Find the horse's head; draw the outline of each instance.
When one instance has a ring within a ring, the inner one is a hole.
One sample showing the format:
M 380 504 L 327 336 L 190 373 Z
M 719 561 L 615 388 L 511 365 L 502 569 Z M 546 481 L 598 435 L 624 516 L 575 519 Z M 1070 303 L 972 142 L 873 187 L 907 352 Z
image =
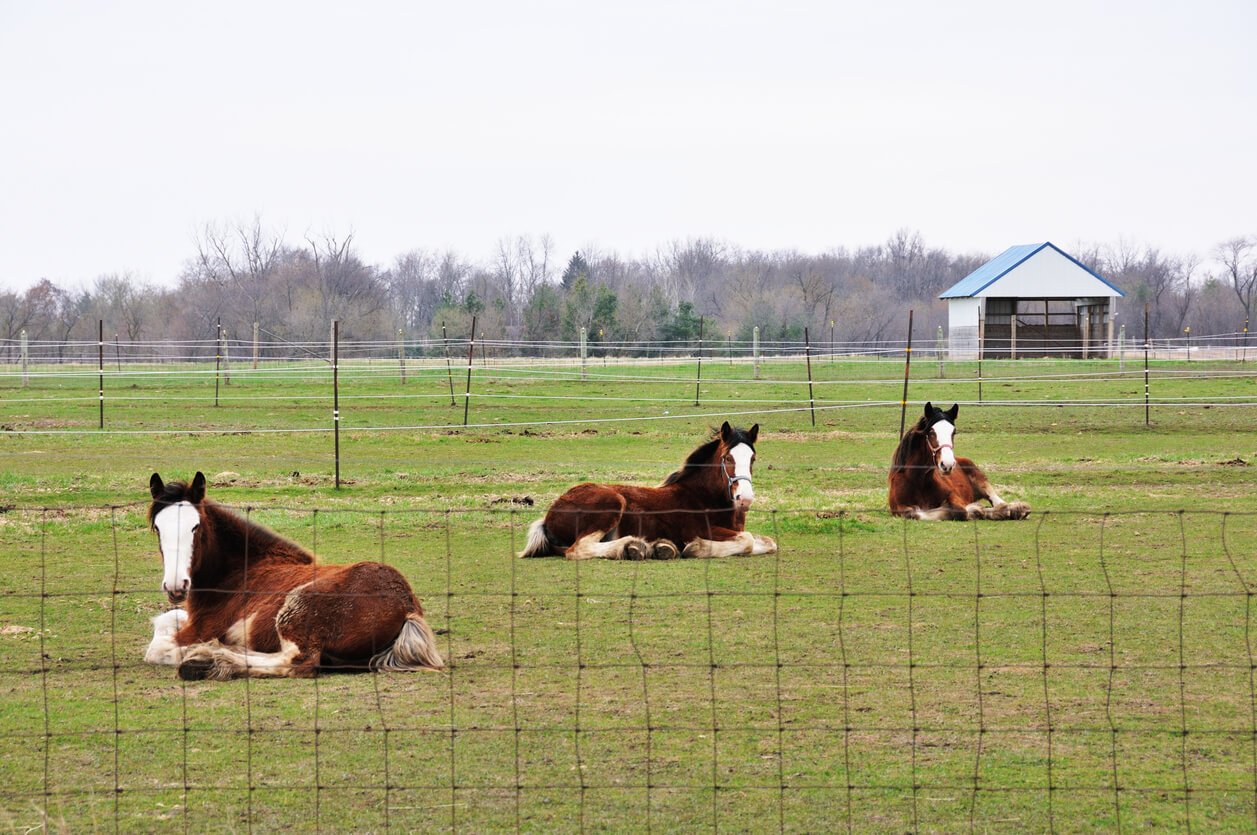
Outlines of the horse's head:
M 935 464 L 943 474 L 950 474 L 956 463 L 954 451 L 955 422 L 958 412 L 958 403 L 945 411 L 938 408 L 928 401 L 924 409 L 924 416 L 920 424 Z
M 755 455 L 754 445 L 758 434 L 758 424 L 753 425 L 749 430 L 734 428 L 726 420 L 720 428 L 720 444 L 718 448 L 722 457 L 720 463 L 722 473 L 728 484 L 730 498 L 736 510 L 747 511 L 754 499 L 752 472 Z
M 148 516 L 151 525 L 157 535 L 164 568 L 161 587 L 171 604 L 179 604 L 186 599 L 191 589 L 191 578 L 198 534 L 202 520 L 202 503 L 205 497 L 206 478 L 198 470 L 190 485 L 180 480 L 166 484 L 156 472 L 150 478 L 150 491 L 153 499 Z

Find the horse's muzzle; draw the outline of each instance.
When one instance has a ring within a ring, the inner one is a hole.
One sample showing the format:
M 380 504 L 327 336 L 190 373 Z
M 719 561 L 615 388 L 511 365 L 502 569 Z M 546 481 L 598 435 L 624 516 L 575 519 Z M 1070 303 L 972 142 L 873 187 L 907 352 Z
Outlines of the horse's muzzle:
M 172 589 L 163 582 L 162 589 L 166 595 L 169 602 L 176 605 L 182 603 L 188 596 L 189 581 L 185 581 L 177 587 Z
M 748 511 L 753 501 L 753 497 L 743 496 L 736 496 L 734 499 L 734 505 L 736 510 L 745 512 Z

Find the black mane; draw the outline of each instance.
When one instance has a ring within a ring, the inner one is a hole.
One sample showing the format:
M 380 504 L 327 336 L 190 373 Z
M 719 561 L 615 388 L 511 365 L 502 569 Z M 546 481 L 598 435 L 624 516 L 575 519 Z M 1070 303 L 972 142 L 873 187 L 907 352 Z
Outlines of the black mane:
M 717 451 L 722 441 L 719 429 L 713 429 L 711 439 L 701 445 L 688 455 L 680 469 L 670 474 L 663 482 L 661 486 L 668 486 L 690 478 L 701 476 L 709 472 L 709 468 L 713 465 Z M 742 443 L 755 449 L 747 430 L 732 428 L 730 437 L 727 443 L 730 449 Z

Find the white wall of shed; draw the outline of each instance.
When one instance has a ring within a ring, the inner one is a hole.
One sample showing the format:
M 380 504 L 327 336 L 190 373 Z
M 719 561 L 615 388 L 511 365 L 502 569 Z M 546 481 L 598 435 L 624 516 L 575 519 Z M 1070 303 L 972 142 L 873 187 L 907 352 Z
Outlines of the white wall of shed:
M 948 350 L 949 358 L 955 360 L 972 360 L 978 358 L 979 313 L 984 302 L 979 298 L 948 299 Z

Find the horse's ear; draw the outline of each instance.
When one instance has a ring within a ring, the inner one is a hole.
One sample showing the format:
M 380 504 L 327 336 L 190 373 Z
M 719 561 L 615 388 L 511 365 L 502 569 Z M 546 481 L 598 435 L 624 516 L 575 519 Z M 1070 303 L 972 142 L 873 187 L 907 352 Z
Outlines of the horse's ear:
M 154 472 L 150 479 L 150 492 L 153 499 L 159 499 L 163 495 L 165 486 L 159 474 Z
M 748 436 L 751 444 L 753 445 L 756 441 L 758 435 L 759 427 L 757 422 L 748 431 Z
M 951 408 L 947 410 L 944 414 L 948 421 L 954 423 L 957 416 L 959 407 L 958 404 L 954 404 Z
M 934 409 L 932 402 L 927 401 L 924 407 L 924 416 L 927 418 L 932 418 Z
M 198 504 L 204 499 L 206 490 L 206 480 L 204 474 L 199 470 L 195 475 L 188 493 L 188 500 L 194 504 Z
M 720 435 L 721 439 L 727 442 L 731 436 L 732 432 L 732 429 L 728 421 L 724 421 L 720 428 Z

